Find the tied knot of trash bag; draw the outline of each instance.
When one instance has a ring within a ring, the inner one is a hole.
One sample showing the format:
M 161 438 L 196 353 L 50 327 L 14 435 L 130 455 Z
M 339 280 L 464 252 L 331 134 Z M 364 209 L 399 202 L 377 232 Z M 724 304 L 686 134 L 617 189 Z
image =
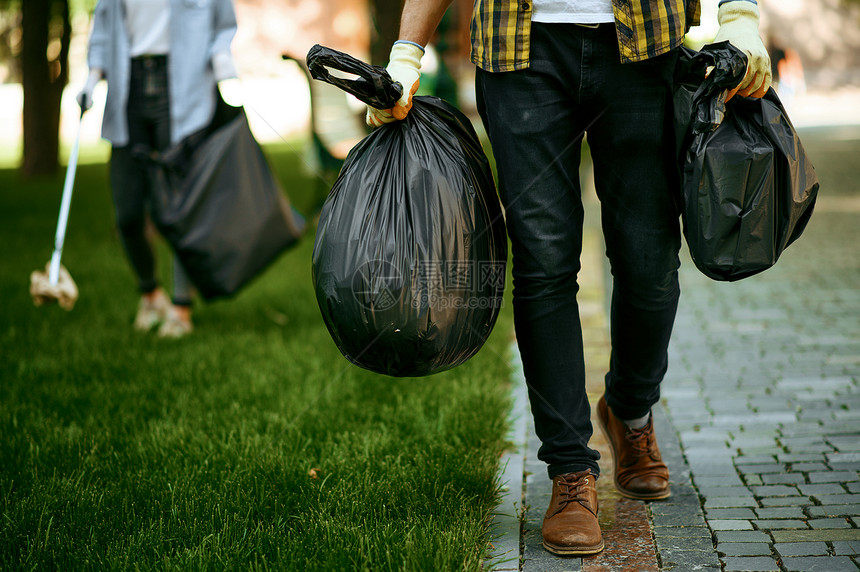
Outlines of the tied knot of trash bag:
M 307 65 L 312 77 L 338 87 L 351 94 L 364 103 L 378 109 L 391 109 L 402 96 L 402 86 L 398 83 L 393 81 L 386 69 L 380 66 L 372 65 L 351 57 L 344 57 L 343 53 L 317 44 L 310 49 L 307 55 Z M 353 78 L 340 77 L 330 73 L 331 69 L 357 76 Z
M 739 84 L 745 75 L 747 66 L 747 57 L 743 52 L 725 40 L 724 42 L 709 45 L 693 55 L 686 64 L 686 69 L 682 71 L 684 84 L 698 86 L 691 97 L 694 111 L 690 127 L 693 133 L 705 133 L 714 131 L 724 121 L 726 110 L 726 100 L 729 92 Z

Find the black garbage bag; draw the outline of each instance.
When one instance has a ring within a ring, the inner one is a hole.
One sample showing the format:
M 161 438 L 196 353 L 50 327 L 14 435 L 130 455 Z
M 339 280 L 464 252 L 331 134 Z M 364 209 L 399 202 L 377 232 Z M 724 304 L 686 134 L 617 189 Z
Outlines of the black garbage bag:
M 136 156 L 146 155 L 152 162 L 153 190 L 152 218 L 157 228 L 169 243 L 200 295 L 209 300 L 235 295 L 241 288 L 258 275 L 284 251 L 297 241 L 304 229 L 304 218 L 290 206 L 285 195 L 270 169 L 262 150 L 251 132 L 243 109 L 229 106 L 219 96 L 215 116 L 209 126 L 160 154 L 137 149 Z
M 680 204 L 685 236 L 694 264 L 706 275 L 715 280 L 734 281 L 759 273 L 773 266 L 785 248 L 800 236 L 810 219 L 819 188 L 816 173 L 786 112 L 772 88 L 760 99 L 736 96 L 726 103 L 727 90 L 740 83 L 746 68 L 746 55 L 727 42 L 706 46 L 699 53 L 683 48 L 676 79 L 675 103 L 675 123 L 681 169 L 682 189 Z
M 313 279 L 320 311 L 337 346 L 348 360 L 366 369 L 393 376 L 420 376 L 439 372 L 465 362 L 480 349 L 495 324 L 502 302 L 508 244 L 502 214 L 488 160 L 468 119 L 446 102 L 434 97 L 415 97 L 408 118 L 378 128 L 352 149 L 322 209 L 313 252 Z M 400 95 L 400 84 L 393 84 L 385 70 L 317 45 L 308 53 L 308 66 L 313 76 L 338 86 L 377 108 L 391 108 Z M 349 80 L 327 73 L 326 67 L 359 75 L 358 80 Z

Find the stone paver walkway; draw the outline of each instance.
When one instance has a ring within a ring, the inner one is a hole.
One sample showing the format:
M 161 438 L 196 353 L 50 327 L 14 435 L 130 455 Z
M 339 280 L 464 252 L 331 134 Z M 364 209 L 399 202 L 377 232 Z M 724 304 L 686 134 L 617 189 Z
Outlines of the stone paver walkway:
M 804 235 L 785 252 L 775 268 L 737 283 L 717 283 L 703 276 L 686 257 L 680 272 L 683 292 L 670 351 L 670 369 L 662 387 L 663 401 L 654 411 L 659 443 L 672 475 L 672 498 L 650 503 L 621 499 L 612 488 L 610 455 L 598 430 L 591 442 L 603 455 L 600 485 L 601 522 L 608 546 L 602 555 L 583 558 L 557 558 L 540 547 L 540 525 L 551 491 L 543 464 L 536 460 L 537 441 L 533 434 L 528 410 L 521 407 L 518 426 L 525 477 L 512 485 L 511 494 L 523 512 L 520 546 L 508 543 L 508 560 L 499 570 L 548 571 L 708 570 L 743 571 L 857 571 L 860 565 L 860 234 L 860 126 L 803 130 L 800 134 L 821 178 L 822 189 L 816 211 Z M 602 377 L 608 358 L 605 324 L 605 276 L 596 270 L 602 251 L 594 220 L 587 221 L 581 299 L 585 335 L 589 394 L 594 404 L 602 391 Z
M 684 267 L 682 301 L 673 338 L 669 372 L 663 386 L 663 401 L 679 438 L 724 570 L 829 570 L 858 570 L 860 543 L 860 282 L 860 144 L 860 127 L 801 131 L 802 138 L 821 179 L 820 198 L 810 224 L 801 239 L 789 247 L 775 267 L 755 277 L 730 284 L 711 282 L 688 263 Z

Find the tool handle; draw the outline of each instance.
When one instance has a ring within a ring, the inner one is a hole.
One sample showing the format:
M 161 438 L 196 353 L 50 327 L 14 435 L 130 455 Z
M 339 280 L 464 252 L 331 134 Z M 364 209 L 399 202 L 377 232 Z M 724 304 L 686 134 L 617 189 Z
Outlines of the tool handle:
M 84 111 L 82 108 L 77 130 L 75 141 L 70 156 L 64 183 L 60 212 L 54 242 L 54 249 L 51 260 L 49 270 L 49 283 L 53 286 L 58 283 L 60 265 L 70 206 L 78 158 L 82 124 Z

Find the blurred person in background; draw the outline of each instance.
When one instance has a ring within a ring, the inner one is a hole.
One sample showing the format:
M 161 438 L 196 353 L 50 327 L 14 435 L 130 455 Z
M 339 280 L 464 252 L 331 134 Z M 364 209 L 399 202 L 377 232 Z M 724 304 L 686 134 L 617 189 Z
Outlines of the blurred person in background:
M 581 140 L 587 131 L 613 284 L 610 316 L 611 354 L 604 395 L 597 403 L 597 416 L 613 450 L 615 487 L 625 497 L 644 500 L 664 499 L 670 495 L 668 470 L 659 453 L 651 412 L 668 365 L 668 346 L 680 294 L 678 279 L 680 239 L 679 216 L 672 198 L 678 184 L 672 117 L 673 74 L 685 32 L 700 20 L 699 0 L 475 0 L 471 29 L 478 109 L 489 136 L 498 169 L 499 189 L 512 246 L 514 321 L 540 447 L 537 457 L 546 462 L 553 492 L 542 528 L 544 548 L 561 556 L 599 553 L 605 547 L 599 525 L 596 483 L 599 453 L 588 446 L 592 431 L 586 386 L 582 334 L 577 301 L 583 219 L 579 171 Z M 423 50 L 451 0 L 405 0 L 399 37 L 392 47 L 387 71 L 405 89 L 396 106 L 387 110 L 367 109 L 367 122 L 374 126 L 407 118 L 419 80 Z M 755 0 L 721 0 L 718 10 L 719 31 L 714 42 L 728 40 L 748 55 L 746 76 L 729 95 L 762 97 L 771 83 L 770 61 L 758 31 L 759 13 Z
M 802 96 L 806 90 L 806 85 L 802 61 L 798 51 L 774 42 L 769 45 L 769 52 L 771 59 L 771 66 L 773 77 L 773 85 L 786 109 L 790 110 L 796 96 Z
M 147 213 L 151 183 L 146 163 L 135 158 L 134 148 L 161 151 L 208 125 L 214 116 L 218 86 L 227 99 L 234 99 L 238 81 L 230 46 L 236 31 L 236 18 L 232 0 L 99 0 L 95 9 L 88 51 L 89 76 L 77 99 L 83 111 L 91 108 L 94 86 L 104 77 L 108 87 L 101 135 L 111 142 L 110 181 L 118 229 L 125 252 L 137 278 L 141 295 L 133 326 L 139 331 L 150 331 L 157 327 L 160 337 L 181 337 L 191 332 L 192 284 L 175 256 L 173 264 L 173 295 L 171 300 L 158 282 L 153 245 L 147 235 Z

